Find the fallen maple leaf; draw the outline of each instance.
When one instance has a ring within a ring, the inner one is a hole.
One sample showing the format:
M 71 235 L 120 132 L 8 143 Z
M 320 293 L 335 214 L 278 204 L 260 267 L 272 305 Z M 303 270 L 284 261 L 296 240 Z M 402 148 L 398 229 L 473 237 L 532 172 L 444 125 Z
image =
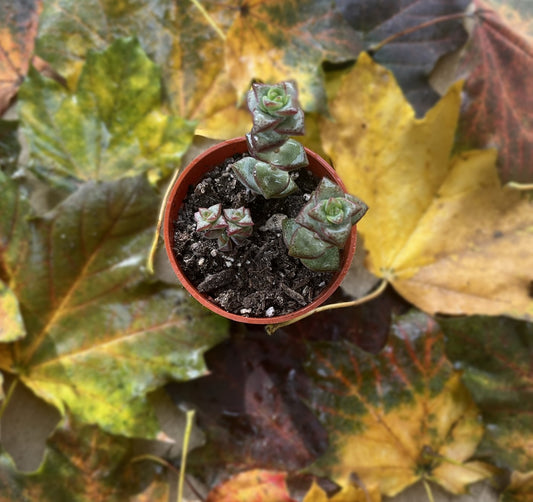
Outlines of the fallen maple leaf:
M 157 168 L 165 175 L 175 170 L 192 139 L 194 125 L 178 116 L 167 115 L 161 112 L 161 85 L 158 67 L 148 59 L 136 39 L 118 39 L 104 52 L 89 54 L 74 93 L 70 93 L 54 81 L 41 77 L 36 71 L 30 71 L 28 80 L 19 90 L 21 127 L 29 143 L 32 166 L 41 175 L 64 185 L 68 176 L 81 180 L 111 180 L 134 175 Z
M 9 456 L 4 452 L 0 452 L 0 501 L 21 502 L 33 501 L 48 502 L 68 501 L 73 502 L 121 502 L 125 500 L 142 501 L 142 498 L 129 497 L 134 493 L 139 491 L 156 476 L 157 465 L 148 463 L 138 464 L 129 463 L 133 452 L 133 445 L 131 439 L 107 434 L 95 426 L 83 426 L 70 417 L 65 417 L 59 427 L 47 441 L 47 447 L 44 462 L 36 472 L 28 474 L 18 471 Z M 167 502 L 168 498 L 153 496 L 150 501 Z
M 480 454 L 487 456 L 497 465 L 514 470 L 525 472 L 533 469 L 533 324 L 505 318 L 489 318 L 473 316 L 462 318 L 444 318 L 439 321 L 446 335 L 446 350 L 449 358 L 460 366 L 463 372 L 463 379 L 483 414 L 487 429 L 479 449 Z
M 189 403 L 197 409 L 198 423 L 206 433 L 206 445 L 192 452 L 189 461 L 189 467 L 199 466 L 203 475 L 209 469 L 223 469 L 225 473 L 257 467 L 274 470 L 292 471 L 305 467 L 324 451 L 327 440 L 325 432 L 316 418 L 301 401 L 301 395 L 306 391 L 301 389 L 299 379 L 303 372 L 301 364 L 304 348 L 295 335 L 280 333 L 276 334 L 276 343 L 261 329 L 250 328 L 245 330 L 246 337 L 232 338 L 208 351 L 205 357 L 210 374 L 201 378 L 181 383 L 174 382 L 166 386 L 176 404 Z
M 317 483 L 313 482 L 312 486 L 305 496 L 303 502 L 381 502 L 381 495 L 376 486 L 369 489 L 348 485 L 344 487 L 337 493 L 330 498 L 327 494 Z
M 373 53 L 374 60 L 391 70 L 394 74 L 406 97 L 420 117 L 439 100 L 439 95 L 431 86 L 428 81 L 435 64 L 445 55 L 461 47 L 468 40 L 461 17 L 471 0 L 404 0 L 400 2 L 377 0 L 337 0 L 337 5 L 350 25 L 362 35 L 365 50 L 372 51 L 375 46 L 380 48 Z
M 0 18 L 1 22 L 0 31 L 0 116 L 5 112 L 23 80 L 28 70 L 31 58 L 33 54 L 34 42 L 37 32 L 38 21 L 41 9 L 41 0 L 29 0 L 22 2 L 0 2 Z
M 287 474 L 283 472 L 255 469 L 257 470 L 246 471 L 238 474 L 214 488 L 207 496 L 206 502 L 295 502 L 290 495 L 286 483 Z
M 137 0 L 133 3 L 117 5 L 114 0 L 86 0 L 81 3 L 76 0 L 53 0 L 46 3 L 40 19 L 39 37 L 36 44 L 37 53 L 52 64 L 68 81 L 71 88 L 75 88 L 82 65 L 90 50 L 104 50 L 118 38 L 129 36 L 138 37 L 141 45 L 150 58 L 160 67 L 165 85 L 165 92 L 174 113 L 190 120 L 201 120 L 222 111 L 231 105 L 235 106 L 235 88 L 227 89 L 227 77 L 224 71 L 224 41 L 193 2 L 161 2 L 157 0 Z M 238 10 L 211 0 L 202 0 L 202 4 L 221 31 L 227 31 Z M 204 131 L 215 129 L 219 125 L 211 123 L 204 125 Z
M 467 74 L 464 89 L 465 101 L 460 123 L 460 143 L 465 147 L 493 147 L 498 149 L 498 166 L 501 179 L 505 182 L 514 181 L 525 183 L 533 182 L 533 170 L 531 160 L 533 154 L 533 95 L 530 91 L 530 86 L 533 79 L 533 44 L 504 22 L 495 12 L 487 8 L 483 2 L 475 0 L 477 11 L 477 22 L 463 62 L 459 70 L 460 75 Z
M 226 62 L 229 75 L 240 97 L 248 89 L 251 81 L 255 79 L 270 83 L 291 79 L 298 81 L 302 107 L 308 112 L 319 111 L 326 111 L 325 91 L 321 63 L 325 61 L 342 62 L 355 59 L 362 48 L 359 37 L 332 7 L 330 0 L 274 0 L 267 2 L 241 2 L 234 21 L 227 34 L 226 43 Z
M 224 338 L 226 324 L 219 318 L 200 312 L 188 304 L 181 289 L 149 280 L 142 266 L 151 237 L 160 199 L 143 176 L 105 183 L 88 182 L 48 213 L 29 221 L 29 206 L 7 179 L 1 184 L 2 200 L 14 200 L 2 214 L 0 229 L 0 263 L 4 274 L 2 279 L 17 297 L 27 334 L 21 341 L 0 345 L 0 368 L 14 375 L 16 381 L 21 381 L 38 396 L 54 406 L 62 413 L 68 408 L 79 421 L 98 424 L 107 431 L 128 436 L 154 437 L 160 428 L 145 394 L 172 378 L 182 380 L 202 375 L 205 371 L 203 352 Z
M 309 346 L 310 356 L 307 362 L 307 369 L 315 384 L 308 402 L 328 430 L 330 443 L 329 449 L 311 468 L 316 474 L 330 477 L 343 487 L 349 484 L 353 472 L 366 487 L 378 486 L 383 495 L 393 496 L 420 479 L 434 481 L 452 493 L 463 493 L 467 485 L 490 476 L 490 471 L 484 464 L 468 460 L 474 453 L 483 433 L 476 406 L 462 382 L 460 373 L 454 371 L 450 362 L 445 358 L 443 334 L 436 323 L 426 315 L 419 312 L 413 312 L 398 319 L 392 330 L 390 342 L 378 357 L 369 355 L 349 343 L 314 343 Z
M 425 311 L 455 314 L 503 314 L 519 318 L 533 318 L 533 299 L 528 295 L 533 267 L 533 202 L 524 195 L 501 187 L 495 167 L 496 152 L 491 150 L 467 152 L 450 159 L 460 103 L 460 87 L 457 83 L 422 119 L 416 119 L 390 72 L 376 64 L 366 55 L 361 55 L 356 66 L 344 79 L 337 95 L 330 104 L 332 121 L 326 121 L 323 128 L 323 142 L 348 190 L 365 201 L 371 209 L 358 225 L 369 254 L 368 263 L 372 272 L 388 280 L 403 297 Z

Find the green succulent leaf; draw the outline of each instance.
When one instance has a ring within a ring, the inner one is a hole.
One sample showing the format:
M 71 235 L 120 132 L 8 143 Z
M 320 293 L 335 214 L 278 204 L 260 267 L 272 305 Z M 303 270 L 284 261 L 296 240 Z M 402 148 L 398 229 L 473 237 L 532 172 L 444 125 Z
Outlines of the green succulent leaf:
M 283 238 L 288 250 L 289 255 L 300 259 L 305 266 L 315 271 L 333 271 L 338 269 L 340 265 L 340 258 L 338 249 L 332 245 L 323 241 L 316 233 L 302 226 L 294 219 L 286 218 L 282 223 Z
M 285 143 L 275 149 L 257 152 L 256 157 L 262 161 L 284 170 L 294 170 L 308 165 L 308 159 L 304 147 L 298 142 L 292 139 L 288 139 Z
M 88 182 L 48 213 L 28 221 L 28 210 L 19 201 L 17 211 L 12 210 L 0 227 L 1 242 L 7 244 L 1 255 L 5 277 L 18 300 L 27 336 L 7 346 L 0 346 L 0 368 L 19 379 L 38 396 L 65 413 L 67 409 L 81 422 L 97 424 L 106 431 L 127 436 L 154 437 L 160 428 L 145 394 L 171 379 L 184 380 L 202 375 L 205 371 L 203 352 L 225 337 L 225 322 L 190 304 L 181 289 L 149 279 L 143 267 L 152 236 L 160 198 L 143 176 L 111 182 Z
M 298 188 L 288 172 L 266 163 L 252 157 L 244 157 L 231 166 L 236 177 L 248 188 L 252 191 L 262 195 L 267 199 L 284 197 L 294 192 Z
M 363 202 L 350 195 L 343 192 L 341 188 L 326 178 L 323 178 L 309 201 L 302 209 L 296 218 L 297 223 L 315 232 L 325 241 L 334 245 L 339 248 L 343 248 L 352 230 L 352 226 L 366 213 L 367 207 Z
M 177 168 L 192 139 L 195 125 L 181 117 L 166 115 L 161 110 L 161 95 L 160 70 L 146 55 L 135 38 L 117 40 L 103 52 L 89 51 L 75 92 L 71 93 L 57 83 L 32 70 L 19 91 L 21 127 L 30 145 L 30 165 L 40 175 L 57 183 L 65 184 L 65 176 L 75 180 L 112 180 L 157 169 L 156 174 L 165 175 Z

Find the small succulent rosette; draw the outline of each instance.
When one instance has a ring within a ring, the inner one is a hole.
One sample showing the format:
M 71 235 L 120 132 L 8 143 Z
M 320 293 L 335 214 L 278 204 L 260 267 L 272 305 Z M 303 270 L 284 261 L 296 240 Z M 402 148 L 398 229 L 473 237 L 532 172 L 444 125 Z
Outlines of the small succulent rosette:
M 353 196 L 344 192 L 339 186 L 328 179 L 323 178 L 307 203 L 295 219 L 286 219 L 283 223 L 283 237 L 288 249 L 289 255 L 299 258 L 304 265 L 315 271 L 334 271 L 339 268 L 340 260 L 340 251 L 344 246 L 350 235 L 352 228 L 364 215 L 368 208 L 365 203 Z
M 249 208 L 242 207 L 235 209 L 222 209 L 222 205 L 219 203 L 207 208 L 201 208 L 193 215 L 196 222 L 196 230 L 204 234 L 207 239 L 217 239 L 217 244 L 220 251 L 226 252 L 232 250 L 232 242 L 238 245 L 251 235 L 253 230 L 253 222 Z

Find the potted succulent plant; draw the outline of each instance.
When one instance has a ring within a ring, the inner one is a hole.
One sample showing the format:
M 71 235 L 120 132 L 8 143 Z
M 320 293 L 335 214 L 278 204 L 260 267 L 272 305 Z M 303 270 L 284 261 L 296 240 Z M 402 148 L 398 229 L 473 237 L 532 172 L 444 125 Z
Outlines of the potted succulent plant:
M 185 168 L 171 188 L 166 202 L 163 230 L 166 250 L 171 264 L 180 281 L 192 296 L 214 312 L 237 321 L 259 324 L 277 324 L 305 314 L 324 302 L 336 289 L 347 272 L 355 251 L 356 237 L 356 222 L 366 213 L 367 205 L 347 192 L 331 165 L 290 137 L 304 134 L 304 114 L 299 104 L 296 83 L 291 80 L 274 85 L 254 83 L 247 95 L 247 103 L 253 118 L 253 128 L 245 137 L 222 142 L 203 153 Z

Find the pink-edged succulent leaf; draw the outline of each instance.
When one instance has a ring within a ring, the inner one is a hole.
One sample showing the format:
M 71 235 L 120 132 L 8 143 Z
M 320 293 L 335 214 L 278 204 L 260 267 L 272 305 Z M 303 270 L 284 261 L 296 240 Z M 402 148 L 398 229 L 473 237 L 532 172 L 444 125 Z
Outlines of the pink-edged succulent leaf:
M 250 210 L 244 206 L 236 209 L 224 209 L 224 216 L 227 222 L 227 235 L 237 244 L 241 243 L 252 234 L 254 224 L 252 219 Z
M 224 231 L 228 224 L 227 223 L 222 213 L 222 205 L 219 203 L 207 208 L 199 208 L 197 212 L 193 215 L 197 225 L 196 230 L 200 232 L 204 232 L 206 238 L 213 239 L 218 238 Z
M 247 136 L 248 148 L 251 154 L 255 157 L 287 170 L 296 169 L 308 164 L 303 146 L 293 140 L 289 140 L 289 136 L 304 135 L 304 113 L 299 104 L 296 82 L 292 81 L 286 81 L 272 85 L 254 83 L 247 95 L 247 103 L 253 119 L 253 126 L 251 131 Z
M 286 81 L 272 85 L 257 83 L 252 83 L 252 88 L 247 97 L 247 101 L 249 109 L 254 114 L 256 110 L 273 117 L 279 117 L 283 118 L 290 115 L 295 115 L 300 108 L 298 100 L 298 93 L 296 81 Z
M 288 249 L 289 255 L 300 259 L 305 266 L 315 271 L 333 271 L 339 269 L 340 259 L 338 249 L 333 245 L 322 240 L 319 235 L 299 224 L 296 220 L 287 218 L 283 221 L 282 226 L 284 241 Z

